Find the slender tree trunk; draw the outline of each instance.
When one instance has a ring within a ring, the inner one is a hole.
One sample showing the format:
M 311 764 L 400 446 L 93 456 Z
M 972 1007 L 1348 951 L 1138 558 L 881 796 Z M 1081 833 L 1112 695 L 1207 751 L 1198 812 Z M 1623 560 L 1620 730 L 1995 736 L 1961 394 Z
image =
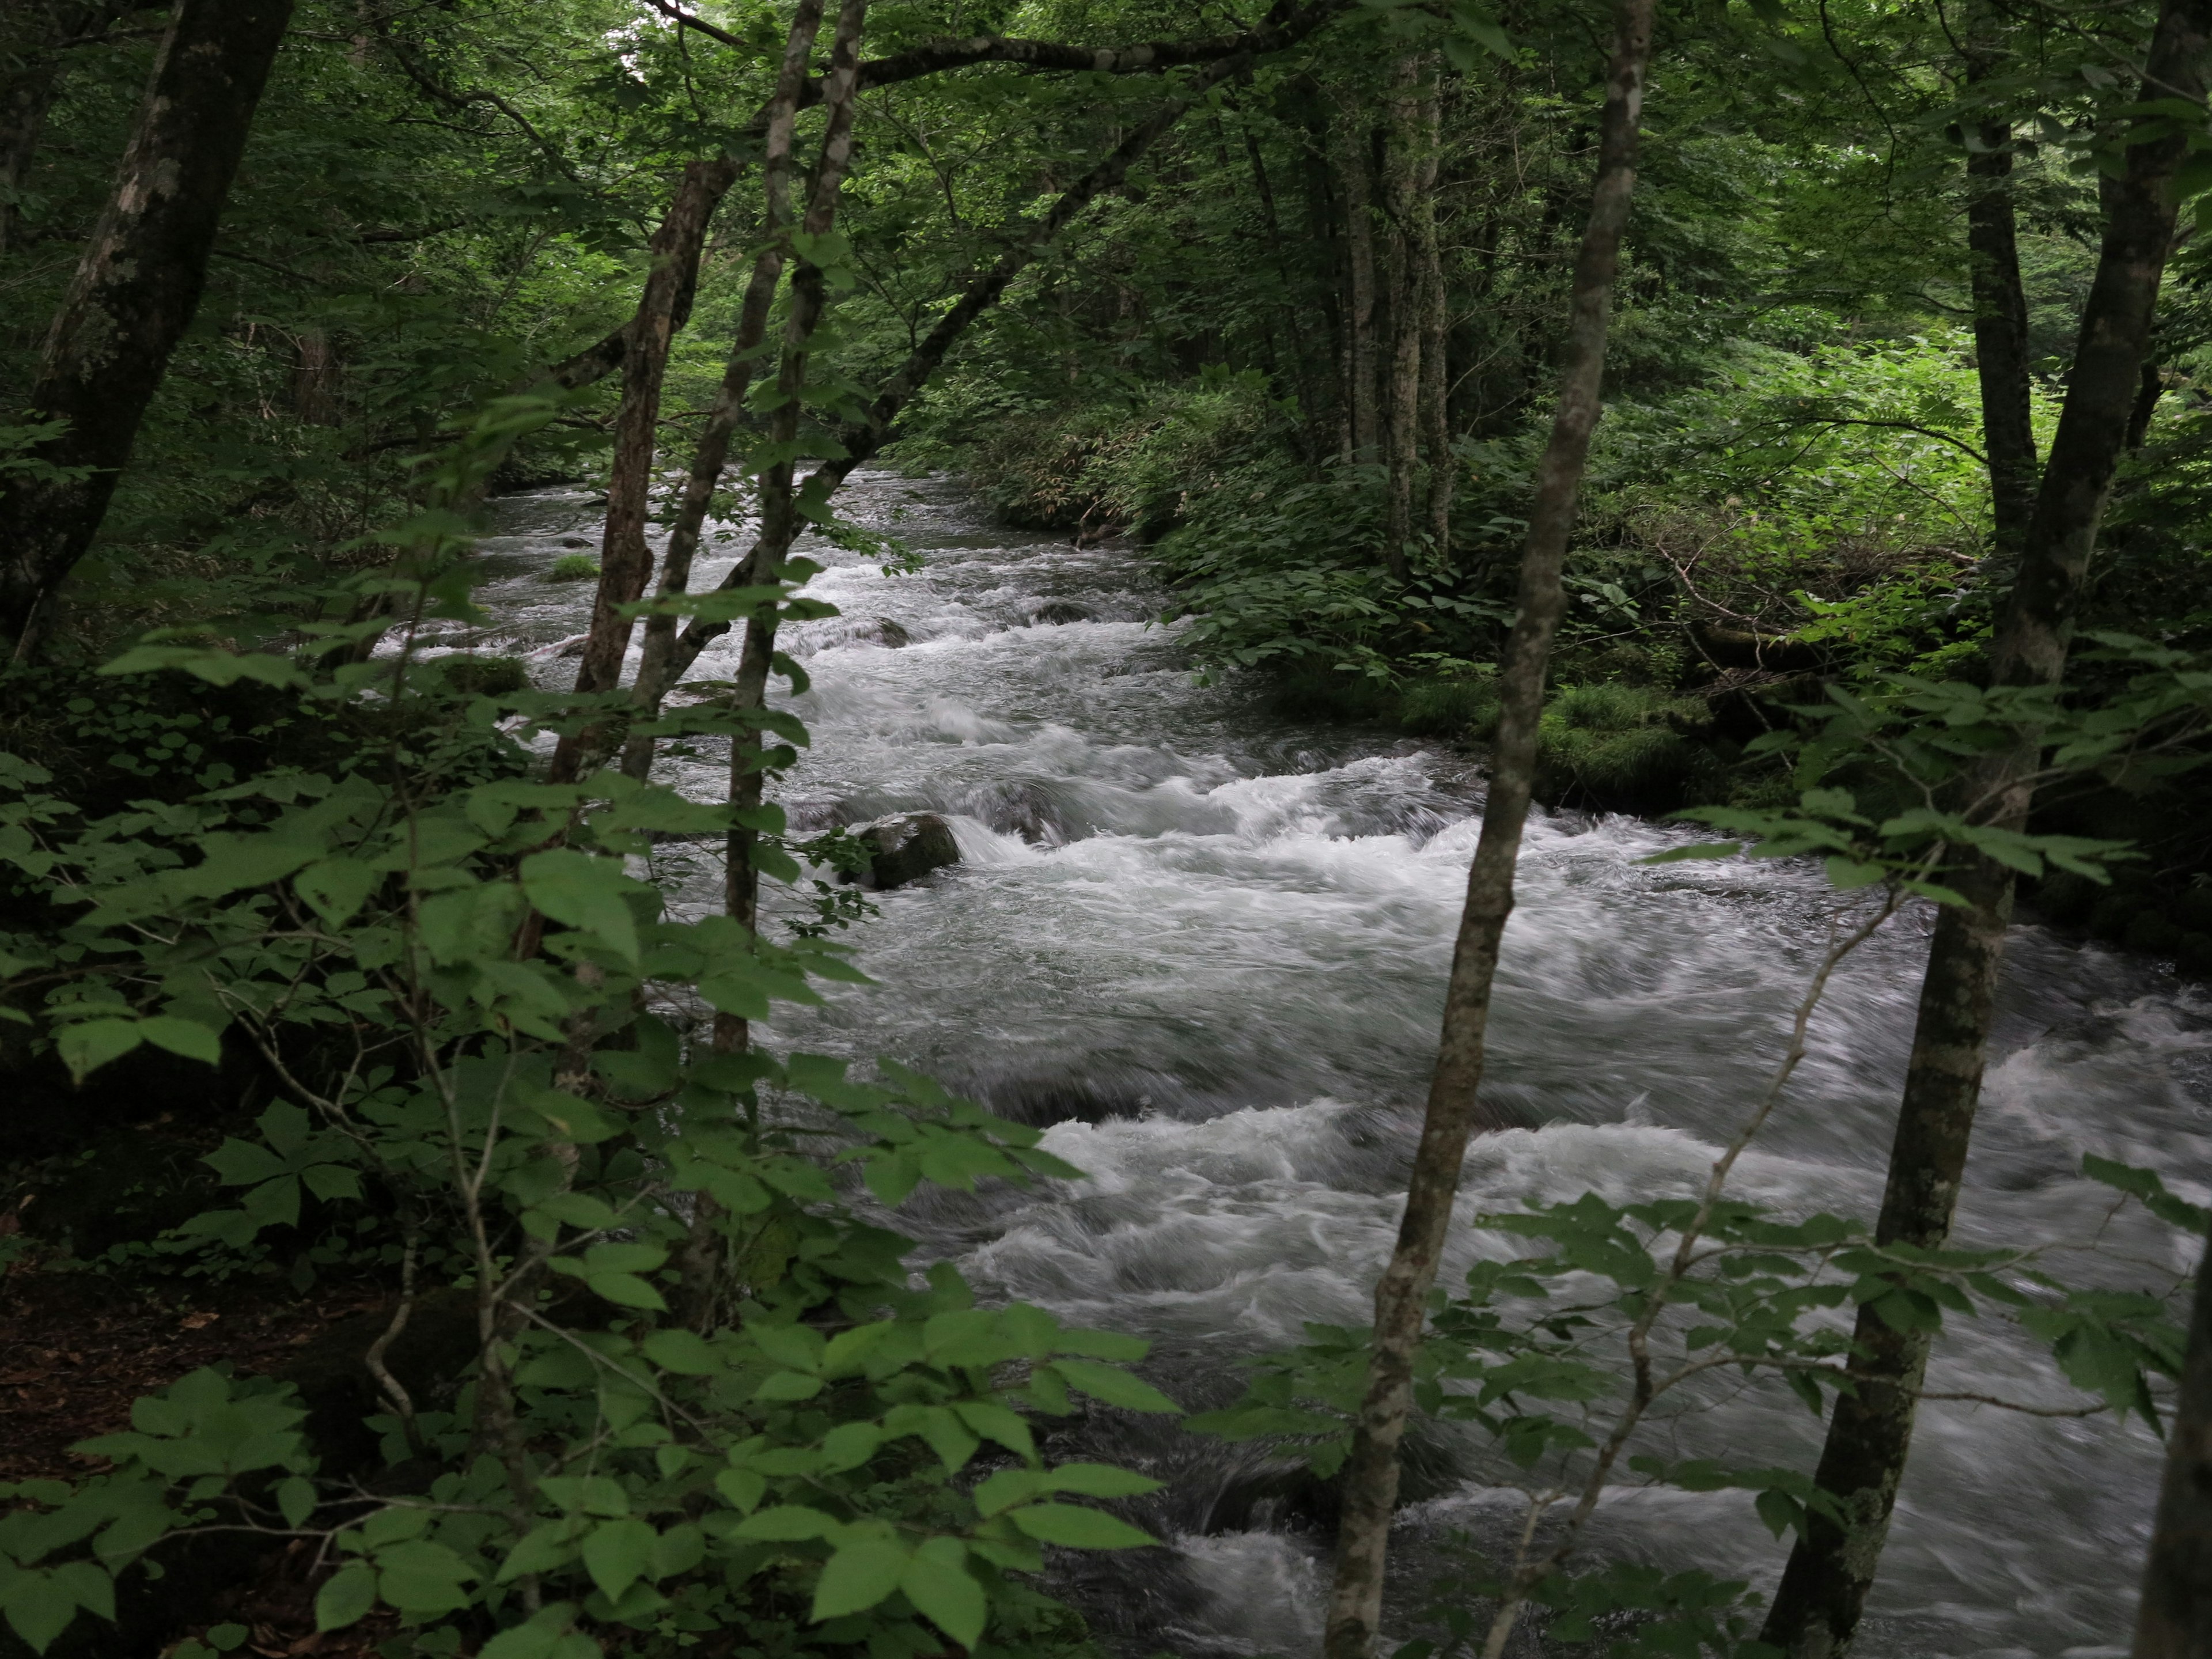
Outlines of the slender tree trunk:
M 1421 266 L 1420 316 L 1421 354 L 1419 411 L 1421 441 L 1426 458 L 1425 532 L 1438 559 L 1449 562 L 1450 509 L 1457 471 L 1451 450 L 1448 405 L 1449 389 L 1447 311 L 1437 196 L 1442 141 L 1440 78 L 1432 65 L 1422 97 L 1419 125 L 1425 149 L 1417 187 L 1416 226 Z
M 1393 64 L 1383 186 L 1389 247 L 1390 352 L 1383 411 L 1387 476 L 1383 553 L 1385 566 L 1395 580 L 1403 583 L 1409 574 L 1407 549 L 1414 536 L 1413 504 L 1419 457 L 1425 253 L 1416 222 L 1422 204 L 1419 188 L 1424 135 L 1420 116 L 1424 64 L 1421 53 L 1407 52 Z
M 812 339 L 826 307 L 826 284 L 821 267 L 802 255 L 794 270 L 776 386 L 779 402 L 770 416 L 768 439 L 772 460 L 760 476 L 760 534 L 745 562 L 744 586 L 772 586 L 782 580 L 784 562 L 804 525 L 794 482 L 797 444 Z M 833 229 L 849 153 L 860 40 L 867 0 L 843 0 L 839 9 L 827 97 L 829 118 L 801 228 L 808 238 L 821 238 Z M 746 818 L 760 807 L 772 755 L 768 733 L 762 730 L 732 738 L 728 799 L 738 811 L 726 841 L 725 909 L 750 931 L 757 927 L 758 875 L 753 855 L 757 833 Z M 732 702 L 743 714 L 763 710 L 775 653 L 777 619 L 773 610 L 749 617 Z M 717 1015 L 716 1045 L 738 1048 L 747 1039 L 743 1023 L 728 1015 Z
M 1370 151 L 1365 125 L 1354 112 L 1337 123 L 1336 170 L 1344 221 L 1346 258 L 1345 393 L 1354 460 L 1370 464 L 1379 459 L 1380 416 L 1377 407 L 1376 283 Z
M 1597 422 L 1613 287 L 1634 184 L 1638 131 L 1656 0 L 1618 0 L 1594 195 L 1573 276 L 1571 311 L 1553 429 L 1538 471 L 1518 587 L 1518 613 L 1498 672 L 1501 712 L 1491 759 L 1489 788 L 1447 991 L 1441 1045 L 1396 1247 L 1376 1288 L 1373 1353 L 1344 1481 L 1334 1582 L 1324 1639 L 1326 1659 L 1372 1659 L 1377 1640 L 1389 1535 L 1399 1478 L 1398 1452 L 1412 1401 L 1413 1364 L 1422 1339 L 1426 1301 L 1443 1248 L 1468 1140 L 1477 1127 L 1497 1127 L 1479 1103 L 1487 1013 L 1502 933 L 1512 907 L 1515 865 L 1532 790 L 1548 652 L 1565 607 L 1561 574 L 1592 433 Z
M 2128 147 L 2124 176 L 2103 182 L 2105 233 L 2058 428 L 2034 501 L 2016 579 L 1992 647 L 1992 677 L 2000 684 L 2051 685 L 2062 677 L 2085 575 L 2123 445 L 2176 217 L 2169 190 L 2185 143 L 2174 135 Z M 1932 941 L 1876 1238 L 1934 1249 L 1948 1240 L 1969 1148 L 2013 884 L 2011 871 L 1977 859 L 1951 881 L 1969 902 L 1942 908 Z M 1849 1650 L 1878 1565 L 1914 1425 L 1915 1405 L 1929 1351 L 1929 1334 L 1893 1332 L 1868 1304 L 1856 1318 L 1858 1388 L 1837 1401 L 1814 1480 L 1844 1505 L 1842 1524 L 1814 1515 L 1792 1551 L 1761 1638 L 1798 1659 L 1834 1659 Z M 2212 0 L 2165 0 L 2145 73 L 2163 96 L 2200 98 Z M 1966 779 L 1963 803 L 1978 820 L 2014 829 L 2026 823 L 2039 745 L 2032 732 L 2014 747 L 1982 763 Z
M 1262 223 L 1279 289 L 1278 304 L 1285 321 L 1294 386 L 1308 454 L 1316 458 L 1325 448 L 1319 440 L 1319 412 L 1310 372 L 1310 354 L 1300 334 L 1296 284 L 1271 181 L 1252 119 L 1247 112 L 1240 118 L 1239 126 L 1261 213 Z
M 2167 1437 L 2166 1455 L 2153 1536 L 2148 1551 L 2132 1659 L 2212 1659 L 2212 1240 L 2200 1261 L 2191 1317 L 2180 1391 Z
M 616 688 L 633 628 L 621 608 L 641 599 L 652 572 L 652 554 L 646 539 L 663 381 L 681 302 L 695 289 L 699 258 L 711 216 L 735 178 L 736 165 L 725 158 L 687 162 L 668 213 L 649 246 L 652 262 L 637 312 L 629 325 L 622 362 L 623 394 L 617 414 L 599 583 L 574 689 L 580 695 Z M 595 743 L 588 735 L 561 740 L 550 772 L 554 781 L 573 781 Z
M 2036 493 L 2037 459 L 2033 427 L 2027 304 L 2017 256 L 2014 204 L 2011 184 L 2014 152 L 2010 120 L 1995 118 L 1977 123 L 1966 159 L 1968 245 L 1978 373 L 1997 549 L 2008 558 L 2015 558 L 2025 543 Z M 1985 82 L 1999 72 L 2001 63 L 1995 47 L 1978 40 L 1966 54 L 1969 85 Z
M 822 0 L 800 0 L 789 32 L 765 136 L 762 174 L 763 198 L 763 245 L 754 260 L 726 370 L 698 441 L 662 561 L 658 595 L 665 599 L 687 593 L 696 553 L 762 351 L 772 303 L 789 251 L 791 157 L 799 94 L 806 84 L 810 58 L 822 15 Z M 641 662 L 633 692 L 633 707 L 656 712 L 669 687 L 678 635 L 676 617 L 660 615 L 647 620 Z M 641 779 L 649 773 L 653 745 L 651 738 L 633 734 L 623 749 L 623 771 Z
M 260 97 L 291 15 L 293 0 L 177 0 L 112 194 L 52 325 L 25 413 L 31 421 L 61 420 L 67 426 L 30 453 L 61 475 L 15 479 L 0 491 L 0 638 L 27 656 L 38 608 L 91 545 L 173 349 L 198 308 L 216 227 Z

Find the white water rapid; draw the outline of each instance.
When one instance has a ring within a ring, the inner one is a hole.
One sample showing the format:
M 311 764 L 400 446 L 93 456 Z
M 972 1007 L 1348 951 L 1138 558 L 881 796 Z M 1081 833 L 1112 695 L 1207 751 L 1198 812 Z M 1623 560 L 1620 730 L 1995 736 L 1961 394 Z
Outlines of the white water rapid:
M 926 807 L 954 823 L 963 863 L 877 899 L 883 915 L 847 935 L 882 988 L 840 990 L 825 1007 L 777 1019 L 772 1042 L 862 1059 L 887 1053 L 1029 1122 L 1091 1179 L 1044 1190 L 917 1201 L 903 1222 L 986 1291 L 1155 1340 L 1154 1380 L 1195 1408 L 1224 1403 L 1238 1388 L 1236 1358 L 1297 1340 L 1302 1322 L 1364 1322 L 1371 1280 L 1389 1247 L 1428 1068 L 1482 791 L 1469 760 L 1389 734 L 1292 724 L 1268 712 L 1258 685 L 1198 686 L 1134 552 L 1005 531 L 956 483 L 871 471 L 854 480 L 841 510 L 909 540 L 928 560 L 921 574 L 884 577 L 872 559 L 809 545 L 827 569 L 808 589 L 844 613 L 794 630 L 813 689 L 794 702 L 814 739 L 782 794 L 800 828 Z M 1634 820 L 1558 813 L 1531 823 L 1493 1021 L 1489 1092 L 1532 1125 L 1478 1141 L 1462 1188 L 1466 1216 L 1595 1188 L 1615 1200 L 1690 1192 L 1759 1093 L 1834 908 L 1815 871 L 1774 863 L 1638 864 L 1680 833 Z M 1860 1651 L 1871 1658 L 2123 1653 L 2156 1480 L 2157 1447 L 2141 1426 L 1948 1403 L 1927 1406 Z M 2212 1006 L 2150 964 L 2018 929 L 1963 1217 L 1968 1243 L 2081 1238 L 2097 1231 L 2112 1195 L 2077 1176 L 2085 1151 L 2158 1167 L 2179 1189 L 2204 1198 Z M 1172 1481 L 1138 1516 L 1172 1547 L 1085 1562 L 1064 1585 L 1107 1644 L 1132 1656 L 1313 1655 L 1326 1589 L 1326 1495 L 1256 1452 L 1108 1413 L 1069 1431 L 1060 1453 L 1117 1457 Z M 1735 1187 L 1789 1210 L 1873 1213 L 1899 1085 L 1926 919 L 1907 917 L 1850 962 L 1815 1020 L 1814 1053 Z M 555 490 L 499 501 L 482 597 L 498 623 L 474 648 L 532 652 L 544 684 L 572 672 L 556 644 L 582 631 L 590 585 L 546 586 L 546 567 L 598 531 L 586 496 Z M 1392 1604 L 1401 1637 L 1452 1565 L 1455 1533 L 1494 1540 L 1518 1513 L 1510 1468 L 1473 1436 L 1425 1434 L 1410 1461 Z M 1595 1550 L 1771 1583 L 1784 1555 L 1741 1495 L 1623 1488 L 1599 1511 Z M 1758 1388 L 1678 1422 L 1674 1453 L 1811 1468 L 1820 1426 L 1782 1390 Z M 2067 1403 L 2046 1354 L 2012 1325 L 1977 1320 L 1942 1337 L 1932 1389 Z M 2194 1252 L 2161 1230 L 2124 1224 L 2106 1243 L 2185 1271 Z M 722 781 L 714 757 L 669 763 L 663 775 L 704 797 Z M 2141 1269 L 2072 1257 L 2058 1271 L 2122 1284 Z M 1521 1249 L 1468 1225 L 1456 1261 Z M 726 678 L 736 659 L 729 640 L 696 673 Z M 913 642 L 887 649 L 878 620 L 896 621 Z M 1082 619 L 1039 621 L 1054 601 Z

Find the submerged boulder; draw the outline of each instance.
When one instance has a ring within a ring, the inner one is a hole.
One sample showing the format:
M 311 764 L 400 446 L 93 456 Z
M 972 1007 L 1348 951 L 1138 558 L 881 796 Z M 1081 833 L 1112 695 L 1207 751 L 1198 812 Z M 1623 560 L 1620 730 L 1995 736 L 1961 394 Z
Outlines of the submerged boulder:
M 856 836 L 871 850 L 871 884 L 878 890 L 894 888 L 921 879 L 937 869 L 960 862 L 959 847 L 948 823 L 934 813 L 914 813 L 890 818 L 858 831 Z
M 1091 620 L 1091 612 L 1081 606 L 1064 600 L 1054 600 L 1039 606 L 1033 615 L 1034 623 L 1040 625 L 1062 625 Z
M 876 643 L 888 648 L 901 648 L 912 643 L 912 637 L 908 629 L 896 620 L 880 617 L 855 629 L 851 636 L 855 641 Z

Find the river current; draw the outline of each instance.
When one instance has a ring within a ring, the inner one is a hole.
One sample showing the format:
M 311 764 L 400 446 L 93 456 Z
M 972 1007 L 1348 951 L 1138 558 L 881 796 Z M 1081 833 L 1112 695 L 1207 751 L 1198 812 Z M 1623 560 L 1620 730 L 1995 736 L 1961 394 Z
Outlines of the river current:
M 1469 758 L 1394 734 L 1287 721 L 1247 682 L 1200 684 L 1134 550 L 1006 530 L 956 481 L 869 471 L 848 487 L 840 510 L 908 542 L 927 561 L 918 574 L 884 576 L 872 557 L 806 544 L 825 569 L 807 589 L 842 613 L 791 632 L 813 687 L 793 702 L 813 740 L 781 793 L 798 828 L 929 809 L 954 826 L 963 861 L 914 886 L 873 896 L 882 915 L 846 935 L 878 988 L 839 988 L 822 1007 L 777 1017 L 771 1042 L 859 1059 L 888 1054 L 1027 1122 L 1087 1181 L 910 1203 L 901 1223 L 990 1294 L 1153 1340 L 1147 1375 L 1194 1410 L 1234 1397 L 1239 1358 L 1295 1343 L 1305 1321 L 1359 1325 L 1395 1228 L 1483 793 Z M 1469 1157 L 1447 1284 L 1475 1257 L 1526 1248 L 1471 1225 L 1475 1215 L 1594 1189 L 1617 1201 L 1692 1192 L 1760 1092 L 1839 905 L 1813 870 L 1785 863 L 1640 864 L 1683 832 L 1633 819 L 1557 812 L 1531 821 L 1500 973 L 1486 1092 L 1528 1126 L 1479 1139 Z M 2078 1176 L 2085 1151 L 2154 1167 L 2200 1200 L 2212 1146 L 2212 1006 L 2153 964 L 2017 928 L 1962 1216 L 1964 1243 L 2104 1239 L 2105 1253 L 2056 1259 L 2072 1279 L 2121 1285 L 2192 1263 L 2188 1242 L 2127 1218 L 2105 1227 L 2112 1194 Z M 2155 1490 L 2159 1449 L 2141 1425 L 1927 1404 L 1859 1651 L 1875 1656 L 2122 1654 Z M 1084 1560 L 1062 1585 L 1112 1649 L 1197 1658 L 1316 1653 L 1328 1583 L 1326 1496 L 1278 1460 L 1115 1413 L 1069 1429 L 1055 1452 L 1124 1461 L 1170 1481 L 1136 1514 L 1169 1547 Z M 1893 1119 L 1928 921 L 1908 914 L 1849 961 L 1814 1018 L 1812 1053 L 1733 1187 L 1785 1210 L 1873 1214 Z M 590 607 L 590 584 L 547 585 L 549 566 L 599 536 L 592 500 L 556 489 L 496 501 L 481 597 L 495 625 L 471 648 L 524 653 L 544 684 L 562 684 Z M 1407 1638 L 1465 1544 L 1496 1545 L 1521 1514 L 1513 1470 L 1474 1434 L 1419 1436 L 1394 1547 L 1391 1627 Z M 1592 1552 L 1771 1583 L 1784 1555 L 1741 1495 L 1622 1486 L 1598 1510 Z M 1783 1390 L 1758 1387 L 1676 1419 L 1671 1453 L 1810 1468 L 1821 1426 Z M 2038 1344 L 2003 1321 L 1974 1320 L 1942 1336 L 1929 1387 L 2054 1405 L 2075 1402 Z M 660 775 L 705 799 L 722 784 L 716 757 L 666 762 Z M 718 579 L 742 545 L 733 535 L 702 562 L 702 584 Z M 671 868 L 705 889 L 716 872 L 677 848 Z M 732 673 L 729 639 L 694 674 Z

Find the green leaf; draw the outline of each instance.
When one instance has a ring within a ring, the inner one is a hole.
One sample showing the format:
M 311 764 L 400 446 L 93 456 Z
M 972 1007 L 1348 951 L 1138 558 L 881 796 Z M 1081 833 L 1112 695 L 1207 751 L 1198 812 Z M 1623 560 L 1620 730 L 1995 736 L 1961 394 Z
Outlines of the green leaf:
M 173 1053 L 213 1065 L 221 1062 L 221 1032 L 200 1023 L 175 1016 L 163 1015 L 143 1018 L 138 1023 L 139 1034 L 144 1040 Z
M 714 1354 L 706 1341 L 694 1332 L 679 1327 L 653 1331 L 641 1344 L 641 1351 L 653 1364 L 663 1370 L 685 1375 L 705 1375 L 714 1370 Z
M 584 1540 L 581 1553 L 584 1565 L 600 1590 L 611 1601 L 618 1601 L 630 1584 L 648 1573 L 659 1534 L 646 1522 L 630 1517 L 603 1522 Z
M 473 1569 L 451 1548 L 427 1540 L 414 1539 L 377 1552 L 378 1593 L 385 1601 L 404 1613 L 423 1615 L 454 1611 L 469 1604 L 470 1596 L 461 1585 L 477 1576 Z
M 1053 1490 L 1091 1497 L 1109 1498 L 1140 1495 L 1161 1489 L 1162 1482 L 1126 1469 L 1097 1463 L 1072 1463 L 1059 1465 L 1049 1471 L 1048 1478 Z
M 589 1275 L 585 1281 L 591 1291 L 603 1299 L 619 1306 L 653 1310 L 665 1310 L 667 1304 L 659 1291 L 647 1281 L 633 1274 L 625 1273 L 601 1273 Z
M 1115 1366 L 1087 1359 L 1064 1357 L 1053 1361 L 1050 1368 L 1073 1387 L 1109 1405 L 1138 1412 L 1179 1413 L 1182 1407 L 1160 1391 L 1131 1374 Z
M 1105 1512 L 1078 1505 L 1047 1503 L 1014 1509 L 1010 1518 L 1024 1532 L 1042 1542 L 1078 1548 L 1116 1549 L 1145 1547 L 1158 1543 L 1153 1537 Z
M 56 1047 L 74 1082 L 82 1083 L 93 1071 L 138 1047 L 144 1037 L 138 1021 L 115 1018 L 100 1018 L 76 1022 L 60 1029 L 54 1036 Z
M 816 1589 L 811 1617 L 817 1621 L 861 1611 L 875 1606 L 899 1588 L 910 1559 L 906 1547 L 890 1540 L 864 1539 L 839 1548 L 824 1566 Z
M 276 1504 L 288 1525 L 295 1528 L 303 1526 L 317 1505 L 318 1495 L 313 1481 L 295 1475 L 279 1483 L 275 1492 Z
M 365 1562 L 346 1565 L 325 1583 L 318 1593 L 315 1607 L 317 1631 L 328 1631 L 349 1626 L 359 1621 L 374 1607 L 376 1600 L 376 1574 Z
M 33 1569 L 20 1571 L 0 1594 L 0 1609 L 3 1609 L 9 1624 L 34 1651 L 42 1654 L 74 1620 L 79 1606 L 76 1598 L 52 1573 Z
M 972 1650 L 980 1639 L 988 1618 L 988 1604 L 982 1588 L 965 1569 L 966 1547 L 957 1540 L 939 1536 L 921 1545 L 900 1577 L 899 1586 L 913 1606 L 955 1642 Z
M 367 863 L 348 856 L 321 860 L 294 877 L 295 890 L 326 925 L 335 929 L 349 921 L 383 878 Z
M 781 1505 L 757 1511 L 734 1528 L 734 1537 L 764 1541 L 795 1541 L 827 1537 L 839 1526 L 833 1517 L 820 1511 L 799 1506 Z

